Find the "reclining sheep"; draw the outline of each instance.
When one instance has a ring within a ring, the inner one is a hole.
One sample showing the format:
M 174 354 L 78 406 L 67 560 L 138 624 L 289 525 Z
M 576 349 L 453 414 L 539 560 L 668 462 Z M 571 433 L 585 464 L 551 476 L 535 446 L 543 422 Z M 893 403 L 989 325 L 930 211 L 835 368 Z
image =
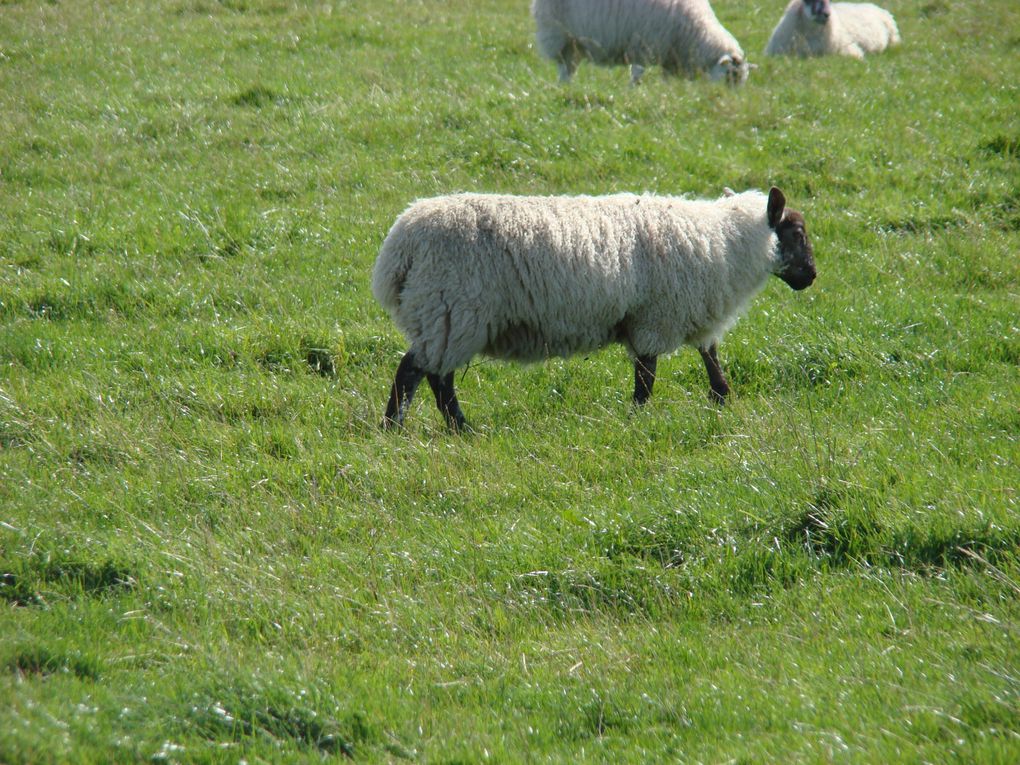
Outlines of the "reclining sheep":
M 863 60 L 865 53 L 877 53 L 901 41 L 895 21 L 890 13 L 870 3 L 832 3 L 828 0 L 791 0 L 783 16 L 773 32 L 765 50 L 765 55 L 819 56 L 829 54 L 846 55 Z
M 796 291 L 808 287 L 816 276 L 813 254 L 801 213 L 786 209 L 782 191 L 773 187 L 767 196 L 754 190 L 710 201 L 692 201 L 673 197 L 623 194 L 601 197 L 530 197 L 466 194 L 421 200 L 411 205 L 396 221 L 384 241 L 372 274 L 372 292 L 411 343 L 398 366 L 382 426 L 400 425 L 420 381 L 426 377 L 448 425 L 460 430 L 466 424 L 454 391 L 454 371 L 479 354 L 524 362 L 593 351 L 614 342 L 625 346 L 635 362 L 634 402 L 643 405 L 653 390 L 657 357 L 687 343 L 698 347 L 707 371 L 713 398 L 721 403 L 729 391 L 717 354 L 718 341 L 770 275 L 777 275 Z
M 722 79 L 733 85 L 745 82 L 750 68 L 736 39 L 721 25 L 707 0 L 533 0 L 532 11 L 537 29 L 536 39 L 539 51 L 558 64 L 560 82 L 569 81 L 581 58 L 586 57 L 601 65 L 630 64 L 633 83 L 637 84 L 646 65 L 659 64 L 666 74 L 686 73 L 690 78 L 703 71 L 715 80 Z

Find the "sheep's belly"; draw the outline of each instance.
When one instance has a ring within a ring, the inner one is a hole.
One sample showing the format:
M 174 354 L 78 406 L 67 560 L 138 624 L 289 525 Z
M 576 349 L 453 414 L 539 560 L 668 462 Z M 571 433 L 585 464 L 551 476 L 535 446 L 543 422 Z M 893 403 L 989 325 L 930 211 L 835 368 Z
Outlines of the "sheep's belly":
M 595 351 L 618 339 L 614 330 L 597 331 L 592 327 L 586 332 L 553 337 L 537 328 L 523 323 L 517 323 L 506 327 L 490 338 L 482 353 L 495 358 L 525 362 L 532 362 L 554 357 L 568 357 L 573 355 Z
M 605 47 L 592 43 L 585 43 L 582 41 L 580 45 L 585 54 L 593 63 L 604 66 L 621 65 L 627 63 L 648 63 L 643 61 L 629 61 L 624 48 L 609 47 Z

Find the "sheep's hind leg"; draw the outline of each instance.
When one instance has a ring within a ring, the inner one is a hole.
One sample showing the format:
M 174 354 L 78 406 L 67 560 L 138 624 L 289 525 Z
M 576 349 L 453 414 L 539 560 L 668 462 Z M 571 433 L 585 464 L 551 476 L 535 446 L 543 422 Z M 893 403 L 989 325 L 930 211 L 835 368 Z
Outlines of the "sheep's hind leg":
M 438 409 L 443 415 L 449 428 L 455 431 L 462 432 L 467 428 L 466 421 L 458 402 L 454 387 L 454 373 L 451 372 L 441 378 L 438 374 L 428 373 L 427 378 L 434 394 Z
M 565 84 L 570 82 L 577 67 L 576 62 L 573 57 L 572 52 L 568 49 L 563 52 L 557 60 L 558 72 L 558 79 L 560 83 Z
M 729 386 L 723 374 L 717 352 L 717 344 L 713 343 L 709 348 L 699 347 L 699 351 L 704 362 L 708 374 L 711 387 L 710 399 L 715 403 L 724 404 L 729 391 Z
M 639 406 L 644 404 L 651 395 L 655 380 L 657 360 L 657 356 L 644 356 L 636 358 L 634 363 L 635 373 L 634 403 Z
M 558 45 L 558 51 L 553 58 L 557 64 L 559 80 L 561 84 L 570 82 L 581 58 L 581 53 L 576 42 L 564 36 L 562 37 L 557 35 L 556 40 L 548 40 L 548 48 L 556 50 Z
M 408 351 L 404 356 L 398 366 L 386 411 L 382 425 L 383 429 L 402 426 L 406 412 L 422 379 L 426 374 L 425 370 L 419 367 L 412 352 Z

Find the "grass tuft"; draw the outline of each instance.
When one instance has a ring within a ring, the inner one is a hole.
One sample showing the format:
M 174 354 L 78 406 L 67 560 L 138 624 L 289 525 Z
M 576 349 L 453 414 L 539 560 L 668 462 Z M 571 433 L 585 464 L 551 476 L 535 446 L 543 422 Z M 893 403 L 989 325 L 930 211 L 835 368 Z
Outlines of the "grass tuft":
M 1020 135 L 1003 135 L 1001 134 L 979 145 L 980 149 L 989 153 L 1013 160 L 1020 158 Z
M 6 651 L 10 655 L 3 664 L 7 671 L 23 675 L 43 677 L 63 673 L 69 673 L 80 679 L 92 681 L 100 680 L 100 663 L 94 658 L 76 654 L 56 653 L 43 646 L 33 646 Z
M 233 97 L 232 101 L 235 105 L 245 107 L 260 108 L 279 103 L 282 97 L 271 89 L 263 86 L 254 86 L 239 93 Z
M 242 681 L 239 685 L 220 687 L 213 702 L 195 702 L 188 712 L 189 723 L 203 738 L 222 746 L 225 742 L 241 743 L 262 740 L 283 744 L 296 744 L 300 748 L 354 759 L 360 748 L 367 742 L 374 742 L 378 735 L 360 713 L 355 712 L 338 719 L 334 718 L 337 702 L 328 696 L 309 698 L 307 690 L 294 691 L 283 687 L 255 682 Z
M 52 556 L 36 553 L 27 559 L 9 557 L 5 563 L 0 564 L 4 570 L 0 574 L 0 598 L 14 605 L 37 605 L 45 603 L 55 594 L 65 597 L 86 596 L 101 596 L 129 590 L 138 584 L 134 568 L 111 559 L 98 562 L 81 559 L 68 554 Z

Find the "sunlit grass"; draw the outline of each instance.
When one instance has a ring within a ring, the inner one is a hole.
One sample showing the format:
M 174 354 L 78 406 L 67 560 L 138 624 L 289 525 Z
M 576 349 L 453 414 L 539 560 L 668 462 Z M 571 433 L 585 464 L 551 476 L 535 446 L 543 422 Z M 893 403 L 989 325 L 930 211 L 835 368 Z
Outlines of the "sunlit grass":
M 742 90 L 649 75 L 633 89 L 624 70 L 583 66 L 566 88 L 534 50 L 526 3 L 170 1 L 154 3 L 5 3 L 0 14 L 0 579 L 0 761 L 16 763 L 315 761 L 328 757 L 373 761 L 1006 762 L 1020 757 L 1018 658 L 1020 398 L 1018 303 L 1018 11 L 1012 3 L 890 2 L 905 44 L 871 60 L 772 61 L 759 55 L 782 7 L 717 0 L 716 12 L 760 67 Z M 689 348 L 661 361 L 655 395 L 641 412 L 629 404 L 633 370 L 621 348 L 524 367 L 478 359 L 456 379 L 472 434 L 450 435 L 425 391 L 399 434 L 377 428 L 404 341 L 369 293 L 369 270 L 390 223 L 415 198 L 460 190 L 594 194 L 622 190 L 699 195 L 774 184 L 808 217 L 820 279 L 802 294 L 771 283 L 719 348 L 735 394 L 725 410 L 711 405 L 701 360 Z

